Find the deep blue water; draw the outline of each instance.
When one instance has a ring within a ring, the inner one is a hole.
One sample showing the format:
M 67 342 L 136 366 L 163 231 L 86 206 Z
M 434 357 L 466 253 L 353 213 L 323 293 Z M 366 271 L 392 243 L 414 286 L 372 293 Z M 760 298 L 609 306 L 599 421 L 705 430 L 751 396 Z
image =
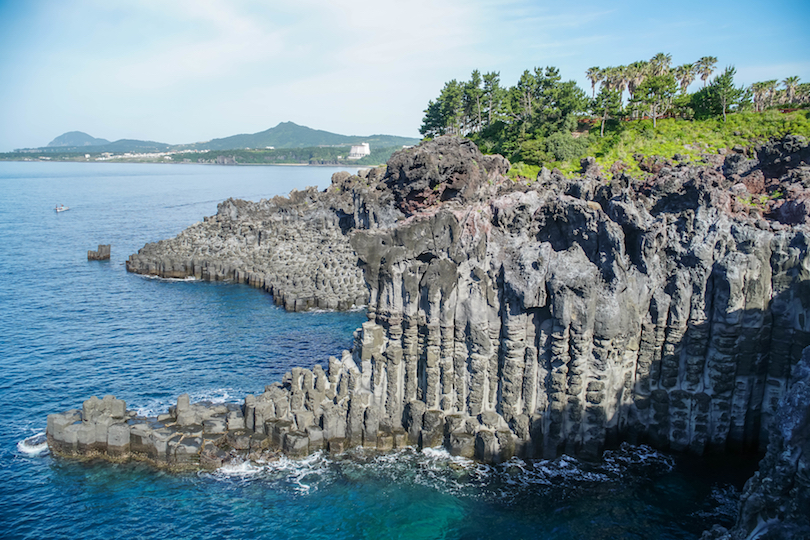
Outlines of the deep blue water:
M 451 458 L 443 452 L 408 450 L 385 456 L 359 453 L 333 458 L 317 455 L 300 462 L 249 464 L 212 473 L 168 474 L 145 466 L 79 462 L 26 452 L 18 443 L 44 430 L 47 414 L 73 408 L 92 395 L 114 394 L 142 413 L 165 411 L 181 392 L 189 392 L 194 400 L 240 401 L 246 393 L 258 393 L 294 365 L 310 367 L 351 346 L 353 330 L 365 320 L 364 313 L 287 313 L 274 306 L 270 296 L 249 286 L 149 279 L 126 273 L 123 261 L 146 243 L 173 236 L 192 223 L 216 212 L 216 204 L 230 196 L 256 200 L 312 185 L 327 186 L 333 169 L 304 167 L 227 167 L 184 165 L 0 162 L 0 525 L 0 538 L 308 538 L 651 538 L 692 538 L 715 522 L 729 523 L 731 505 L 742 480 L 751 474 L 751 461 L 696 461 L 629 446 L 608 453 L 602 464 L 584 464 L 570 458 L 529 463 L 516 460 L 495 468 Z M 110 262 L 87 262 L 85 252 L 101 243 L 113 244 Z M 70 206 L 70 210 L 56 215 L 55 204 Z

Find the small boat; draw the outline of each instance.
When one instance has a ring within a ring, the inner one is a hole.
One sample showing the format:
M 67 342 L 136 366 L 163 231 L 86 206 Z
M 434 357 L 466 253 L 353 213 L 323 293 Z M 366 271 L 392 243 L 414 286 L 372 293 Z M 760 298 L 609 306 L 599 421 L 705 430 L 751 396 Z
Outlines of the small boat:
M 65 205 L 55 206 L 55 210 L 57 213 L 62 212 L 69 210 L 69 207 L 63 206 Z

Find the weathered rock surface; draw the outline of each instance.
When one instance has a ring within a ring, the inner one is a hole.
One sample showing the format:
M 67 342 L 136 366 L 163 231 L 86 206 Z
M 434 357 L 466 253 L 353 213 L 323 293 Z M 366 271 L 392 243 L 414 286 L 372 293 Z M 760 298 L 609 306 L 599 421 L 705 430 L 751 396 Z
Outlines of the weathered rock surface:
M 385 333 L 375 354 L 385 360 L 371 376 L 381 387 L 372 390 L 395 422 L 404 406 L 416 400 L 432 410 L 472 417 L 492 412 L 511 430 L 524 454 L 552 456 L 562 451 L 597 456 L 608 441 L 627 440 L 694 452 L 763 446 L 767 443 L 767 426 L 802 348 L 810 343 L 809 237 L 804 233 L 772 233 L 736 221 L 713 204 L 711 185 L 681 185 L 670 196 L 682 198 L 677 212 L 667 211 L 668 200 L 650 201 L 649 208 L 623 193 L 600 201 L 575 198 L 553 190 L 506 194 L 482 205 L 448 208 L 412 219 L 393 229 L 357 233 L 353 238 L 371 288 L 369 315 L 374 324 L 362 330 Z M 498 430 L 480 421 L 474 429 Z
M 735 526 L 729 531 L 717 526 L 702 535 L 705 540 L 735 540 L 761 538 L 775 540 L 791 540 L 801 538 L 810 538 L 810 346 L 804 350 L 801 362 L 795 367 L 790 391 L 784 396 L 775 417 L 769 428 L 770 436 L 767 453 L 761 462 L 759 471 L 747 482 L 742 495 L 738 517 Z
M 109 260 L 111 252 L 111 244 L 103 245 L 99 244 L 97 250 L 88 250 L 87 256 L 88 260 Z
M 127 449 L 123 424 L 130 425 L 130 451 L 180 463 L 218 463 L 225 451 L 256 452 L 279 450 L 298 456 L 321 448 L 336 452 L 359 444 L 385 450 L 409 444 L 446 446 L 453 453 L 496 463 L 514 456 L 554 456 L 562 452 L 598 458 L 605 447 L 623 440 L 696 453 L 789 447 L 781 426 L 779 401 L 799 387 L 801 351 L 810 344 L 810 228 L 800 206 L 808 192 L 807 142 L 792 137 L 759 148 L 754 159 L 737 152 L 706 166 L 655 160 L 646 179 L 635 180 L 618 169 L 609 181 L 588 161 L 586 175 L 572 180 L 545 168 L 534 182 L 514 182 L 498 175 L 509 166 L 501 157 L 483 157 L 468 141 L 442 138 L 393 155 L 386 173 L 374 171 L 359 177 L 338 173 L 324 194 L 311 190 L 257 203 L 229 200 L 220 205 L 218 214 L 167 242 L 147 246 L 127 263 L 129 270 L 166 276 L 247 281 L 269 289 L 286 308 L 342 307 L 368 299 L 368 322 L 355 332 L 354 349 L 328 361 L 328 369 L 295 369 L 259 396 L 248 396 L 240 407 L 214 413 L 179 399 L 176 409 L 154 420 L 85 415 L 72 410 L 49 420 L 49 439 L 58 450 L 99 449 L 105 432 L 107 451 L 119 455 Z M 749 516 L 777 515 L 771 502 L 750 504 Z M 797 478 L 808 473 L 797 456 L 788 452 L 789 464 Z M 204 451 L 211 439 L 228 441 L 212 453 Z M 368 289 L 360 292 L 358 260 Z M 755 193 L 766 195 L 763 203 L 751 204 Z M 788 218 L 781 208 L 794 203 Z
M 218 205 L 218 213 L 187 229 L 173 239 L 148 244 L 126 262 L 127 271 L 167 278 L 193 278 L 212 281 L 234 281 L 262 288 L 273 295 L 275 303 L 290 311 L 300 311 L 314 308 L 344 310 L 367 303 L 367 291 L 346 233 L 354 227 L 353 202 L 350 193 L 318 193 L 313 187 L 303 191 L 294 191 L 289 198 L 277 197 L 256 202 L 229 199 Z

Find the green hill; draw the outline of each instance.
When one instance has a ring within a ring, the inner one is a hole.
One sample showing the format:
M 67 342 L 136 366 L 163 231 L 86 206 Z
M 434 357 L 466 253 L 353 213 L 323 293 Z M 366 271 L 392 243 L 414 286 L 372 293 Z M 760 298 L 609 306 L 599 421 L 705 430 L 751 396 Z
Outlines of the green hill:
M 270 129 L 255 134 L 241 134 L 199 143 L 175 145 L 151 141 L 123 139 L 112 142 L 105 139 L 94 138 L 86 133 L 76 131 L 63 134 L 51 141 L 46 147 L 23 149 L 15 151 L 21 153 L 119 153 L 133 152 L 138 153 L 192 150 L 219 150 L 264 149 L 271 147 L 280 149 L 348 146 L 365 142 L 371 146 L 372 150 L 418 144 L 420 139 L 387 135 L 349 136 L 314 129 L 291 122 L 283 122 Z
M 111 143 L 108 140 L 100 138 L 95 138 L 83 132 L 77 131 L 73 131 L 62 134 L 48 143 L 47 147 L 73 147 L 96 146 L 105 145 Z
M 171 149 L 171 145 L 159 142 L 123 139 L 112 142 L 107 141 L 103 139 L 93 139 L 97 141 L 104 141 L 104 143 L 96 145 L 77 145 L 73 146 L 63 145 L 49 145 L 45 147 L 16 150 L 20 153 L 51 154 L 57 153 L 62 154 L 68 154 L 72 153 L 77 154 L 90 153 L 94 154 L 107 153 L 125 153 L 129 152 L 142 153 L 163 152 Z M 64 136 L 59 136 L 55 141 Z
M 810 110 L 804 109 L 787 113 L 771 110 L 762 113 L 745 112 L 728 115 L 726 123 L 720 118 L 712 118 L 703 120 L 661 119 L 654 128 L 651 120 L 641 120 L 613 122 L 601 138 L 598 121 L 587 131 L 579 133 L 578 146 L 575 155 L 568 159 L 531 164 L 515 162 L 509 174 L 513 176 L 535 177 L 542 166 L 552 169 L 556 167 L 566 174 L 576 174 L 581 168 L 580 159 L 587 156 L 595 157 L 598 165 L 605 171 L 609 171 L 614 164 L 620 161 L 620 168 L 633 176 L 644 175 L 637 158 L 655 156 L 670 160 L 679 154 L 679 161 L 702 161 L 707 154 L 717 154 L 736 146 L 750 150 L 757 145 L 772 139 L 780 139 L 788 134 L 810 137 Z
M 187 145 L 180 145 L 174 149 L 218 150 L 239 149 L 249 148 L 259 149 L 271 146 L 275 148 L 298 148 L 324 146 L 352 145 L 367 142 L 373 147 L 390 147 L 417 144 L 420 139 L 387 135 L 353 136 L 342 135 L 298 125 L 292 122 L 281 122 L 277 126 L 261 132 L 252 134 L 241 134 L 209 141 Z

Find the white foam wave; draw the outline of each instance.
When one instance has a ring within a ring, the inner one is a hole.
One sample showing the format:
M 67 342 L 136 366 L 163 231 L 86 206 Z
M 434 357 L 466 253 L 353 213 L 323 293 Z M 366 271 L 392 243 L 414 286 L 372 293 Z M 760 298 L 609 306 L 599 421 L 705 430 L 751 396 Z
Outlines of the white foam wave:
M 228 477 L 238 477 L 255 476 L 263 470 L 263 467 L 256 465 L 250 461 L 244 461 L 238 462 L 234 461 L 222 466 L 215 471 L 215 474 Z
M 32 457 L 42 456 L 48 453 L 48 446 L 45 432 L 40 432 L 17 443 L 17 450 L 22 453 Z
M 211 476 L 217 479 L 228 480 L 242 480 L 254 477 L 272 481 L 282 481 L 291 486 L 293 490 L 301 494 L 306 494 L 317 488 L 316 484 L 319 479 L 327 474 L 331 461 L 323 452 L 317 452 L 302 459 L 295 460 L 282 456 L 277 460 L 265 462 L 255 461 L 232 462 L 217 469 Z
M 508 501 L 528 492 L 551 490 L 556 496 L 567 496 L 576 491 L 599 485 L 623 484 L 665 473 L 673 463 L 671 458 L 648 447 L 635 447 L 629 445 L 606 453 L 599 463 L 583 462 L 565 455 L 553 460 L 526 460 L 514 458 L 497 465 L 482 464 L 466 458 L 451 455 L 444 448 L 427 448 L 420 451 L 412 447 L 381 454 L 359 447 L 336 456 L 318 452 L 298 461 L 283 457 L 269 462 L 243 462 L 226 465 L 214 472 L 213 477 L 232 481 L 268 481 L 303 495 L 315 491 L 329 483 L 341 479 L 360 483 L 372 479 L 398 485 L 420 485 L 445 493 L 468 498 L 493 498 Z
M 334 313 L 339 311 L 335 309 L 314 308 L 316 309 L 309 309 L 300 313 L 318 314 L 329 313 Z M 344 311 L 353 312 L 359 312 L 367 310 L 367 305 L 362 305 L 358 306 L 353 304 L 349 309 Z
M 139 277 L 146 279 L 154 280 L 171 283 L 174 282 L 188 282 L 197 281 L 197 278 L 193 276 L 188 276 L 184 278 L 167 278 L 159 276 L 154 275 L 140 274 L 135 274 Z
M 459 466 L 466 467 L 472 467 L 475 463 L 475 462 L 467 458 L 460 456 L 452 456 L 447 449 L 440 447 L 434 448 L 424 448 L 422 451 L 423 456 L 431 460 L 443 463 L 445 462 L 449 463 L 453 463 Z
M 216 389 L 212 389 L 189 392 L 190 402 L 195 403 L 204 401 L 216 404 L 231 403 L 241 403 L 248 392 L 241 392 L 232 388 L 220 388 Z M 139 416 L 152 417 L 162 414 L 167 413 L 170 406 L 176 405 L 177 401 L 177 396 L 151 400 L 141 405 L 133 405 L 133 408 Z

